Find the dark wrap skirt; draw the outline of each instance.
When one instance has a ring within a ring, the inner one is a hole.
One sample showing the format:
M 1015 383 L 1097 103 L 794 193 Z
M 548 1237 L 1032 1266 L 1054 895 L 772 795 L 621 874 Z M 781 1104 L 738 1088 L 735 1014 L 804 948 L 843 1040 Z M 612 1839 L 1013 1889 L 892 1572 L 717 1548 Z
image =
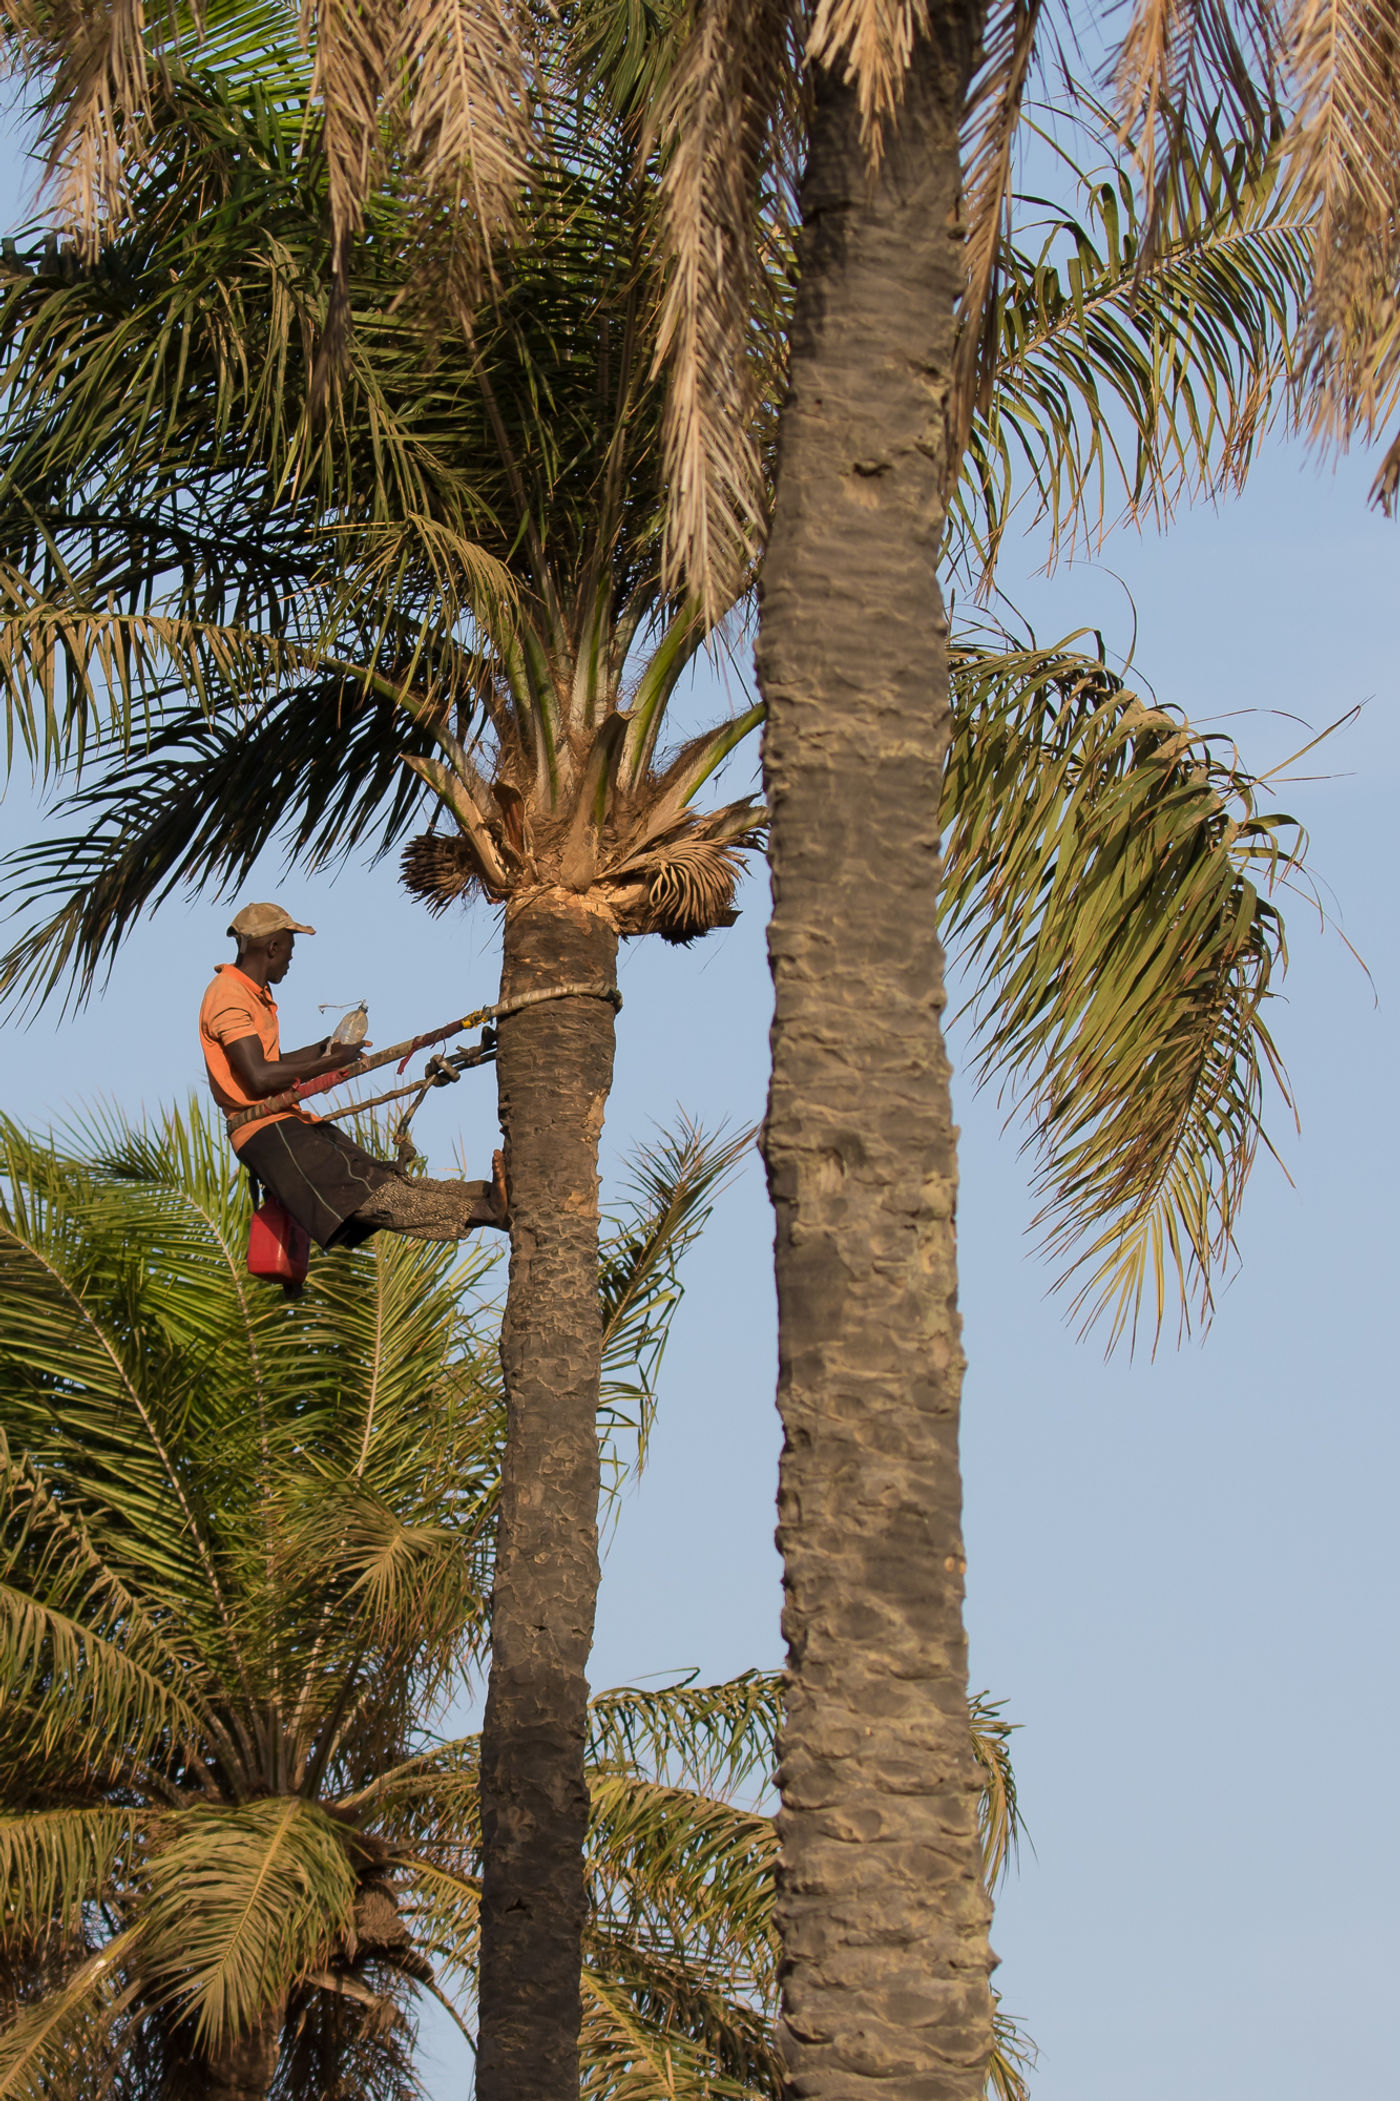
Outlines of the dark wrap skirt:
M 238 1159 L 322 1249 L 357 1246 L 377 1228 L 356 1222 L 353 1215 L 387 1184 L 403 1181 L 398 1169 L 373 1157 L 331 1123 L 303 1123 L 289 1117 L 257 1130 L 238 1148 Z

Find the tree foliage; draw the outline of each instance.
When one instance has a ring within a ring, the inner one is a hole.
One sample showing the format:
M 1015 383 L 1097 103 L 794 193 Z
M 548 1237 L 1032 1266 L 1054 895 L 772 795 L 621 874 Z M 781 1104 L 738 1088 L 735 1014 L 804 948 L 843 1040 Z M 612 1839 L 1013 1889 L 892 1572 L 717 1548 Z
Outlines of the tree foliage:
M 268 2018 L 282 2038 L 274 2096 L 412 2096 L 415 2007 L 434 1995 L 471 2031 L 481 1862 L 476 1737 L 442 1740 L 434 1728 L 481 1656 L 502 1420 L 488 1260 L 380 1236 L 353 1253 L 314 1257 L 305 1297 L 291 1304 L 244 1274 L 247 1190 L 210 1123 L 193 1111 L 138 1128 L 109 1116 L 56 1143 L 0 1127 L 0 2096 L 55 2099 L 100 2076 L 128 2101 L 199 2091 L 207 2059 Z M 584 2086 L 599 2101 L 654 2095 L 777 2096 L 773 1824 L 766 1813 L 782 1679 L 753 1671 L 725 1684 L 606 1693 L 591 1704 Z M 740 1147 L 685 1128 L 638 1156 L 630 1199 L 609 1223 L 600 1280 L 614 1381 L 599 1427 L 623 1468 L 681 1289 L 676 1268 Z M 984 1701 L 974 1711 L 987 1875 L 998 1880 L 1016 1841 L 1017 1809 L 1004 1720 Z M 999 2057 L 1012 2075 L 1030 2047 L 1006 2022 Z
M 0 316 L 10 406 L 0 449 L 0 634 L 11 733 L 71 788 L 44 835 L 5 864 L 5 885 L 20 924 L 0 976 L 13 997 L 92 989 L 139 915 L 179 888 L 232 888 L 274 842 L 309 866 L 401 850 L 409 881 L 433 908 L 556 874 L 595 888 L 627 926 L 688 937 L 728 916 L 741 859 L 764 815 L 746 795 L 703 816 L 692 798 L 760 717 L 753 708 L 666 752 L 665 717 L 707 622 L 665 587 L 665 536 L 678 489 L 665 438 L 676 281 L 663 268 L 675 198 L 665 112 L 686 90 L 679 17 L 586 6 L 564 13 L 538 81 L 531 179 L 481 281 L 452 308 L 422 291 L 423 200 L 392 158 L 379 162 L 363 234 L 337 263 L 349 328 L 332 391 L 316 406 L 330 273 L 324 153 L 303 119 L 317 107 L 288 8 L 216 8 L 165 65 L 118 225 L 94 262 L 54 245 L 11 255 Z M 1075 822 L 1055 825 L 1053 915 L 1030 944 L 1034 908 L 1007 873 L 1033 871 L 1045 841 L 989 823 L 980 795 L 993 783 L 1007 813 L 1045 821 L 1042 718 L 1064 688 L 1056 657 L 970 630 L 954 683 L 957 740 L 948 778 L 949 926 L 980 958 L 979 1011 L 1017 1016 L 980 1037 L 983 1077 L 1008 1079 L 1030 1112 L 1049 1246 L 1067 1276 L 1085 1260 L 1097 1282 L 1077 1310 L 1106 1313 L 1110 1337 L 1210 1303 L 1271 1100 L 1290 1106 L 1265 1015 L 1287 957 L 1273 879 L 1298 865 L 1302 834 L 1258 808 L 1249 767 L 1181 716 L 1175 729 L 1210 765 L 1163 769 L 1149 740 L 1121 738 L 1112 768 L 1073 761 Z M 1049 520 L 1053 546 L 1093 540 L 1116 514 L 1165 516 L 1180 496 L 1242 477 L 1260 433 L 1290 411 L 1289 367 L 1306 290 L 1310 209 L 1269 142 L 1230 146 L 1208 125 L 1178 139 L 1172 197 L 1145 195 L 1096 105 L 1081 102 L 1060 161 L 1075 202 L 1019 199 L 987 296 L 993 363 L 972 424 L 949 553 L 970 588 L 989 586 L 1011 521 Z M 771 138 L 753 191 L 755 342 L 782 344 L 790 292 L 790 199 Z M 1190 908 L 1159 880 L 1107 887 L 1089 795 L 1130 796 L 1172 871 L 1195 870 Z M 1129 992 L 1111 1048 L 1076 1062 L 1066 1033 L 1087 1010 L 1057 943 L 1119 958 L 1114 988 Z M 1168 1065 L 1139 1090 L 1121 1056 L 1150 992 Z M 763 351 L 746 427 L 766 479 L 781 371 Z M 1210 828 L 1216 795 L 1236 816 Z
M 50 250 L 13 265 L 0 313 L 13 404 L 0 447 L 0 531 L 11 552 L 11 609 L 0 627 L 16 733 L 83 778 L 42 838 L 7 862 L 7 889 L 25 924 L 3 968 L 14 995 L 99 983 L 129 926 L 176 888 L 235 885 L 274 841 L 310 865 L 405 847 L 442 788 L 463 819 L 408 844 L 411 872 L 435 904 L 485 887 L 532 825 L 570 848 L 522 754 L 556 750 L 569 708 L 595 709 L 592 751 L 567 794 L 609 794 L 625 819 L 628 750 L 657 752 L 665 711 L 701 631 L 676 607 L 646 656 L 628 659 L 658 598 L 663 505 L 658 382 L 647 373 L 662 294 L 646 259 L 657 207 L 626 146 L 633 103 L 654 88 L 635 40 L 596 54 L 620 127 L 610 145 L 556 168 L 503 256 L 468 343 L 418 304 L 396 195 L 346 264 L 354 325 L 333 414 L 310 409 L 326 286 L 320 175 L 281 99 L 202 76 L 171 85 L 166 125 L 132 188 L 129 229 L 90 267 Z M 982 1036 L 983 1073 L 1010 1077 L 1031 1108 L 1054 1251 L 1091 1248 L 1102 1289 L 1080 1303 L 1157 1325 L 1175 1301 L 1208 1305 L 1278 1068 L 1264 1014 L 1285 955 L 1269 878 L 1297 860 L 1302 837 L 1276 818 L 1265 857 L 1248 768 L 1180 720 L 1175 729 L 1211 766 L 1162 769 L 1149 739 L 1120 738 L 1111 769 L 1072 758 L 1074 823 L 1055 823 L 1053 915 L 1040 924 L 1033 876 L 1046 854 L 1045 720 L 1066 680 L 1113 678 L 970 631 L 954 679 L 956 741 L 948 775 L 949 929 L 988 965 L 979 1003 L 1020 1017 Z M 1114 480 L 1137 509 L 1241 466 L 1280 398 L 1303 239 L 1269 161 L 1207 145 L 1185 214 L 1143 283 L 1137 197 L 1122 167 L 1084 185 L 1080 212 L 1044 212 L 1040 249 L 1013 248 L 1000 286 L 997 383 L 974 432 L 953 554 L 971 583 L 985 576 L 1016 509 L 1053 515 L 1069 537 L 1096 529 Z M 743 798 L 695 829 L 687 796 L 757 718 L 753 710 L 660 763 L 645 820 L 693 903 L 710 856 L 709 913 L 725 913 L 742 844 L 761 813 Z M 1165 880 L 1106 887 L 1091 796 L 1129 795 L 1172 871 L 1211 868 L 1215 911 L 1191 907 L 1193 974 L 1179 972 L 1185 908 Z M 1129 991 L 1107 1067 L 1068 1055 L 1084 984 L 1057 972 L 1058 944 L 1117 955 Z M 1145 1092 L 1118 1055 L 1151 992 L 1150 1035 L 1182 1052 Z M 605 882 L 607 818 L 594 847 L 585 822 L 575 842 Z M 1246 820 L 1209 826 L 1218 795 Z M 1079 1139 L 1093 1126 L 1095 1167 L 1087 1176 Z M 670 878 L 647 876 L 644 914 Z M 550 624 L 571 606 L 572 640 Z M 601 413 L 604 364 L 617 386 Z
M 1292 1107 L 1267 1008 L 1288 959 L 1277 889 L 1305 883 L 1306 836 L 1294 818 L 1269 807 L 1270 779 L 1252 777 L 1228 734 L 1201 731 L 1178 711 L 1139 696 L 1108 665 L 1100 637 L 1072 636 L 1048 649 L 966 630 L 952 650 L 956 729 L 943 791 L 948 871 L 943 921 L 969 972 L 975 1070 L 984 1081 L 997 1078 L 1028 1117 L 1043 1235 L 1086 1326 L 1105 1317 L 1111 1343 L 1178 1306 L 1183 1327 L 1209 1314 L 1213 1278 L 1228 1258 L 1245 1183 L 1264 1131 L 1266 1089 Z
M 110 1117 L 57 1144 L 0 1129 L 0 1982 L 9 2012 L 0 2040 L 0 2095 L 77 2093 L 109 2063 L 120 2094 L 176 2096 L 234 2039 L 270 2017 L 284 2036 L 278 2094 L 412 2093 L 413 2006 L 425 1989 L 468 2001 L 474 1953 L 475 1746 L 441 1744 L 433 1725 L 468 1682 L 483 1647 L 502 1419 L 487 1259 L 380 1238 L 313 1263 L 305 1298 L 290 1304 L 246 1275 L 247 1189 L 210 1122 L 193 1112 L 134 1129 Z M 631 1404 L 648 1395 L 680 1288 L 675 1268 L 734 1152 L 689 1130 L 638 1162 L 639 1189 L 606 1236 L 602 1277 L 614 1372 Z M 658 2004 L 622 1915 L 653 1901 L 628 1878 L 662 1869 L 633 1827 L 652 1777 L 622 1756 L 614 1702 L 595 1824 L 600 1866 L 596 1986 L 653 2046 Z M 669 2019 L 700 2067 L 730 2047 L 724 1979 L 698 1971 Z M 600 1422 L 610 1443 L 632 1434 L 614 1394 Z M 602 2092 L 615 2074 L 600 2032 L 592 2064 Z M 734 2015 L 749 2051 L 759 2031 L 747 1998 Z M 677 1742 L 713 1740 L 677 1710 Z M 715 1803 L 710 1833 L 724 1838 L 724 1804 Z

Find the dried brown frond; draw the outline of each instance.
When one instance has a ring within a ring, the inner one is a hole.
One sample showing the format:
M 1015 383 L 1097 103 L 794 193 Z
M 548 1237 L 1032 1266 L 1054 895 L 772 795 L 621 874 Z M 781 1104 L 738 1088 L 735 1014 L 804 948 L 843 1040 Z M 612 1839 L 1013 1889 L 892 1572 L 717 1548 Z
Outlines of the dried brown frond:
M 489 0 L 401 0 L 399 5 L 351 0 L 302 0 L 302 36 L 314 47 L 313 98 L 320 102 L 331 233 L 332 290 L 317 370 L 317 391 L 337 373 L 342 362 L 349 328 L 348 247 L 361 230 L 369 197 L 390 145 L 402 139 L 408 180 L 421 189 L 420 246 L 452 308 L 469 308 L 479 292 L 481 265 L 493 239 L 509 226 L 530 147 L 524 60 L 514 8 Z
M 402 143 L 407 179 L 422 186 L 426 245 L 447 257 L 452 287 L 469 292 L 481 258 L 510 222 L 530 143 L 519 11 L 506 0 L 301 0 L 299 33 L 314 57 L 311 98 L 319 108 L 331 237 L 332 291 L 321 344 L 318 388 L 338 369 L 348 331 L 347 252 L 363 224 L 366 205 L 390 148 Z M 130 172 L 146 148 L 151 97 L 169 84 L 169 57 L 181 50 L 181 8 L 138 0 L 17 0 L 3 11 L 14 63 L 43 83 L 43 104 L 51 119 L 46 169 L 59 217 L 84 256 L 91 257 L 124 213 Z M 198 3 L 185 20 L 186 41 L 197 47 L 205 25 Z
M 383 144 L 382 107 L 392 80 L 396 43 L 393 9 L 359 0 L 302 0 L 301 34 L 315 52 L 311 94 L 321 107 L 321 141 L 326 167 L 331 244 L 332 287 L 318 363 L 318 390 L 341 363 L 349 327 L 348 246 L 360 230 Z
M 1357 428 L 1371 431 L 1393 402 L 1400 374 L 1400 193 L 1400 9 L 1394 0 L 1299 0 L 1289 24 L 1290 61 L 1298 109 L 1285 143 L 1301 194 L 1317 206 L 1314 302 L 1302 362 L 1311 386 L 1313 425 L 1321 437 L 1343 441 Z M 1384 502 L 1387 469 L 1383 467 L 1376 494 Z
M 1395 517 L 1397 492 L 1400 488 L 1400 435 L 1396 436 L 1388 447 L 1379 471 L 1373 483 L 1370 495 L 1371 503 L 1381 508 L 1387 517 Z
M 1179 151 L 1195 122 L 1223 117 L 1227 134 L 1246 140 L 1264 136 L 1276 107 L 1276 80 L 1282 40 L 1278 10 L 1273 0 L 1138 0 L 1117 55 L 1114 84 L 1123 140 L 1134 139 L 1149 197 L 1160 208 L 1175 178 Z M 1150 261 L 1157 211 L 1148 206 L 1142 261 Z
M 964 146 L 965 289 L 954 380 L 953 432 L 949 460 L 961 464 L 975 413 L 989 407 L 998 350 L 994 294 L 1008 210 L 1012 151 L 1044 0 L 1003 0 L 987 26 L 983 63 L 970 94 Z
M 408 110 L 405 143 L 410 165 L 419 172 L 433 196 L 454 207 L 469 207 L 481 230 L 508 228 L 531 149 L 524 57 L 513 10 L 489 0 L 407 0 L 397 54 L 407 76 Z
M 1031 2088 L 1025 2075 L 1037 2065 L 1039 2052 L 1037 2046 L 1014 2017 L 1003 2011 L 1000 1994 L 993 1990 L 993 2049 L 988 2065 L 986 2091 L 987 2101 L 1031 2101 Z
M 86 260 L 95 255 L 108 228 L 122 217 L 127 193 L 127 167 L 139 156 L 146 137 L 151 87 L 163 78 L 163 68 L 147 47 L 148 16 L 143 0 L 75 0 L 24 0 L 6 7 L 4 20 L 21 67 L 45 80 L 44 104 L 52 117 L 44 176 L 53 193 L 55 214 Z M 174 17 L 174 8 L 157 11 Z
M 490 0 L 405 0 L 396 56 L 406 92 L 405 148 L 409 177 L 421 185 L 430 225 L 436 221 L 445 238 L 429 245 L 445 261 L 449 300 L 453 309 L 471 308 L 480 294 L 481 269 L 493 241 L 510 231 L 529 157 L 531 142 L 524 53 L 513 9 Z
M 917 36 L 929 34 L 930 22 L 927 0 L 818 0 L 808 45 L 808 58 L 832 70 L 844 60 L 844 81 L 857 89 L 861 134 L 875 166 L 882 156 L 884 126 L 902 104 L 905 79 Z
M 732 604 L 760 544 L 767 506 L 754 414 L 771 378 L 769 331 L 754 329 L 754 295 L 761 278 L 765 179 L 785 131 L 779 115 L 795 94 L 797 10 L 793 0 L 699 0 L 692 32 L 643 146 L 662 156 L 660 239 L 671 266 L 658 334 L 654 369 L 669 374 L 663 438 L 671 499 L 665 556 L 667 588 L 689 588 L 713 622 Z
M 1178 54 L 1196 14 L 1194 0 L 1139 0 L 1117 55 L 1115 84 L 1125 138 L 1140 129 L 1150 187 L 1155 169 L 1155 154 L 1159 139 L 1159 118 L 1164 105 L 1175 105 Z
M 646 883 L 646 904 L 627 925 L 627 932 L 655 933 L 674 945 L 683 945 L 735 919 L 734 899 L 737 882 L 744 866 L 741 853 L 734 845 L 723 845 L 696 835 L 679 841 L 654 858 Z
M 669 942 L 684 945 L 719 926 L 733 924 L 736 883 L 744 868 L 744 853 L 761 844 L 761 833 L 751 827 L 738 834 L 724 811 L 701 816 L 687 815 L 684 830 L 622 865 L 603 866 L 596 882 L 616 914 L 622 931 L 630 936 L 656 933 Z M 401 881 L 436 916 L 455 901 L 481 897 L 498 902 L 504 892 L 485 870 L 471 839 L 460 831 L 420 834 L 405 847 L 401 862 Z
M 406 845 L 401 858 L 401 881 L 436 916 L 456 900 L 472 895 L 491 895 L 483 870 L 468 838 L 461 832 L 442 833 L 428 832 L 415 837 Z

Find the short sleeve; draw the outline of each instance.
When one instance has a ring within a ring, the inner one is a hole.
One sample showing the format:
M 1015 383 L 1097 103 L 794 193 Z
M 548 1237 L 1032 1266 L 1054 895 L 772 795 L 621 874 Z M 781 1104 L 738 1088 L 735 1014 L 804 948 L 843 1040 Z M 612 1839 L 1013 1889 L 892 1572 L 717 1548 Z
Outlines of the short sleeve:
M 249 1002 L 234 986 L 216 993 L 205 1016 L 205 1028 L 215 1042 L 224 1045 L 261 1033 Z

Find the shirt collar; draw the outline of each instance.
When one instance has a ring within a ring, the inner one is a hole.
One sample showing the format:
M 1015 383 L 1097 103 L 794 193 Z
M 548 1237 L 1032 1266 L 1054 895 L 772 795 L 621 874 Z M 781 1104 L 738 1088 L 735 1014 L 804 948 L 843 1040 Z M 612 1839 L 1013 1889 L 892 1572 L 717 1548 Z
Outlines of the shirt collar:
M 267 988 L 259 985 L 233 964 L 222 963 L 214 966 L 216 974 L 229 973 L 239 978 L 265 1005 L 275 1008 L 276 1003 Z

